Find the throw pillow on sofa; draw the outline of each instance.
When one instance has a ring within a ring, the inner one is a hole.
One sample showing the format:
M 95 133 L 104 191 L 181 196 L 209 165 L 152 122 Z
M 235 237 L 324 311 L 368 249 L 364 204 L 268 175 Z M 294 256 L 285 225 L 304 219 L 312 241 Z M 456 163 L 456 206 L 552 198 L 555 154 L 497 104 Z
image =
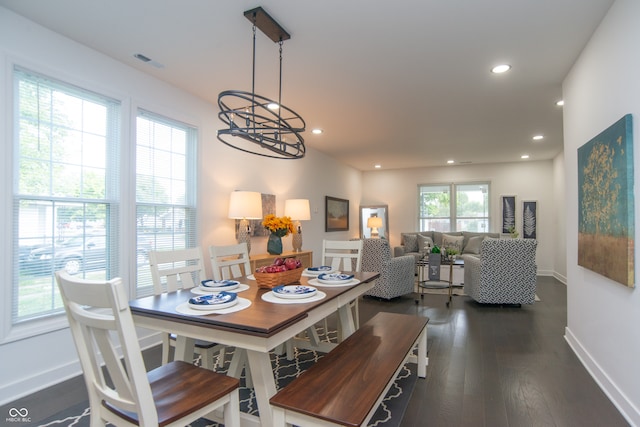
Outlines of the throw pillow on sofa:
M 468 242 L 464 249 L 463 253 L 466 254 L 476 254 L 476 255 L 480 254 L 481 245 L 482 241 L 486 238 L 483 236 L 475 236 L 470 238 L 469 238 Z
M 405 253 L 418 252 L 419 252 L 418 245 L 418 237 L 417 235 L 407 234 L 408 235 L 404 235 L 404 241 Z
M 462 253 L 462 248 L 464 236 L 454 236 L 446 234 L 442 234 L 442 246 L 446 249 L 455 249 L 458 251 L 458 255 Z

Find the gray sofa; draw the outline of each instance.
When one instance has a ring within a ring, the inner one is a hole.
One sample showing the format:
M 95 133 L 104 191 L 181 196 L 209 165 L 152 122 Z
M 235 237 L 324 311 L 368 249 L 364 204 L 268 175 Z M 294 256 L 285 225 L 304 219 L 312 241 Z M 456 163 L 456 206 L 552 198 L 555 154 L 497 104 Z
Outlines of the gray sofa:
M 448 232 L 425 231 L 421 232 L 407 232 L 401 233 L 401 245 L 394 247 L 394 257 L 409 255 L 413 255 L 417 262 L 425 254 L 424 247 L 430 238 L 431 245 L 443 246 L 443 235 L 445 235 L 445 247 L 455 247 L 461 255 L 480 255 L 481 243 L 485 237 L 499 238 L 500 234 L 496 233 L 466 232 L 468 231 L 456 232 Z

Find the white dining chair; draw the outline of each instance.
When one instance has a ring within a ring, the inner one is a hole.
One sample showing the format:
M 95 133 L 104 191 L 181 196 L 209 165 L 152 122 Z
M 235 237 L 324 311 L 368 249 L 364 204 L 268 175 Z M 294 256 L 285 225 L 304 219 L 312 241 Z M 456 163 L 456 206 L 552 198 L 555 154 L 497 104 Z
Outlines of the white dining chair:
M 323 265 L 330 265 L 334 270 L 360 272 L 362 264 L 363 240 L 323 240 L 322 259 Z M 357 299 L 350 303 L 350 307 L 354 310 L 354 324 L 357 330 L 359 327 L 359 307 Z
M 213 245 L 209 247 L 210 260 L 214 279 L 217 280 L 234 279 L 243 276 L 247 276 L 252 273 L 251 268 L 247 244 L 245 242 L 237 244 L 222 246 L 215 246 Z
M 210 259 L 214 280 L 222 280 L 235 279 L 252 274 L 250 263 L 248 248 L 246 242 L 237 244 L 219 246 L 211 245 L 209 248 Z M 250 371 L 248 367 L 248 357 L 245 350 L 236 348 L 229 367 L 229 372 L 234 376 L 239 376 L 242 370 L 245 369 L 245 383 L 247 387 L 253 387 L 252 379 Z
M 149 252 L 149 260 L 155 296 L 167 292 L 171 292 L 181 289 L 190 289 L 198 285 L 200 281 L 206 279 L 202 250 L 198 247 L 184 249 Z M 225 357 L 225 347 L 219 344 L 197 339 L 195 343 L 194 353 L 201 357 L 202 366 L 209 369 L 215 369 L 214 356 L 218 353 L 217 365 L 223 366 Z M 170 347 L 175 347 L 176 338 L 175 334 L 168 333 L 163 335 L 162 344 L 162 363 L 166 364 L 169 360 Z
M 237 379 L 181 361 L 174 361 L 147 372 L 129 306 L 127 294 L 120 278 L 104 281 L 95 281 L 75 278 L 62 271 L 56 273 L 56 278 L 82 368 L 89 399 L 92 426 L 111 424 L 119 426 L 184 426 L 216 411 L 223 410 L 224 425 L 231 427 L 240 426 L 239 383 Z

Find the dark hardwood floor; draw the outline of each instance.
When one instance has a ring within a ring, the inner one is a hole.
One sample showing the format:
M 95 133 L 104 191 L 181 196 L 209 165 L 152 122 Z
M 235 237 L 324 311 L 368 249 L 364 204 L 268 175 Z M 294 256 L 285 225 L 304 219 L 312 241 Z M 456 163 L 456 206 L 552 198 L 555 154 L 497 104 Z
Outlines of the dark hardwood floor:
M 564 330 L 566 326 L 566 286 L 551 277 L 538 277 L 537 291 L 540 301 L 531 306 L 511 307 L 479 305 L 466 296 L 454 296 L 450 309 L 446 307 L 447 296 L 426 294 L 417 306 L 411 296 L 388 302 L 366 299 L 360 306 L 360 315 L 364 321 L 380 310 L 428 316 L 428 349 L 429 363 L 426 380 L 418 380 L 402 423 L 403 427 L 419 426 L 440 427 L 460 426 L 487 427 L 515 426 L 519 427 L 534 426 L 629 426 L 582 365 L 564 339 Z
M 592 379 L 564 340 L 564 329 L 566 325 L 566 286 L 550 277 L 538 277 L 537 293 L 541 300 L 532 306 L 512 307 L 482 306 L 463 296 L 454 297 L 450 309 L 445 304 L 447 297 L 442 295 L 426 295 L 417 305 L 412 294 L 389 302 L 366 298 L 359 303 L 362 323 L 379 311 L 386 311 L 429 316 L 428 343 L 429 364 L 426 379 L 418 379 L 402 423 L 402 427 L 421 426 L 437 427 L 464 426 L 480 427 L 525 426 L 601 426 L 612 427 L 629 425 Z M 28 408 L 34 425 L 39 421 L 87 399 L 82 378 L 75 378 L 2 407 L 0 412 L 6 414 L 10 407 Z M 145 352 L 146 367 L 151 368 L 159 365 L 159 347 Z

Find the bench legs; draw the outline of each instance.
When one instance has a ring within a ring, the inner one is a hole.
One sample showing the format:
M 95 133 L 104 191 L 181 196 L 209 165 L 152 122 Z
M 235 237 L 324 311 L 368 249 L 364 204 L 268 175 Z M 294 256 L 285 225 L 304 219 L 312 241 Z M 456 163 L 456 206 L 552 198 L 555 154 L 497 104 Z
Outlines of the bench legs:
M 410 355 L 406 361 L 417 364 L 417 376 L 420 378 L 426 378 L 426 369 L 428 365 L 427 346 L 427 328 L 425 327 L 422 331 L 417 341 L 417 355 Z

